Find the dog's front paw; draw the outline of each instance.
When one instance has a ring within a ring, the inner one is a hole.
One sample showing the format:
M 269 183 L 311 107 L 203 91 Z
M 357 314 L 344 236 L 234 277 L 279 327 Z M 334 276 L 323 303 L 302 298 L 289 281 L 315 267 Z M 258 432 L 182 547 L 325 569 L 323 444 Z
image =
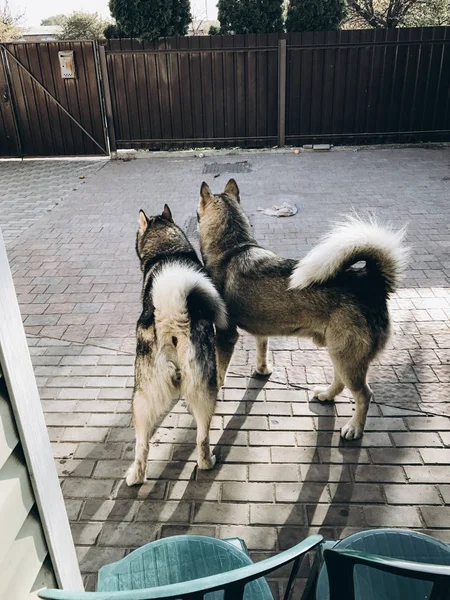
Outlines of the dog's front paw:
M 128 486 L 139 485 L 144 483 L 146 474 L 146 469 L 138 463 L 134 462 L 130 467 L 127 472 L 126 477 L 126 482 Z
M 331 391 L 330 388 L 322 389 L 324 388 L 315 388 L 313 392 L 314 398 L 317 398 L 318 400 L 323 402 L 328 401 L 333 401 L 335 396 Z
M 201 470 L 210 470 L 215 466 L 216 462 L 216 455 L 212 455 L 208 458 L 199 458 L 198 463 L 198 468 Z
M 358 423 L 352 418 L 347 424 L 342 427 L 341 432 L 341 437 L 347 440 L 355 440 L 361 437 L 363 433 L 364 428 L 363 424 Z
M 263 363 L 265 364 L 257 365 L 256 368 L 256 372 L 259 376 L 266 377 L 270 376 L 271 375 L 273 371 L 273 367 L 271 363 Z

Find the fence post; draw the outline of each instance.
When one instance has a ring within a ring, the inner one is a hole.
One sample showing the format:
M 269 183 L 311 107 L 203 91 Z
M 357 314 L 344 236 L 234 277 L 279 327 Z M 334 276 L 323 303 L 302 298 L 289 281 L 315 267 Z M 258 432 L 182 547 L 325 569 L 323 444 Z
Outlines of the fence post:
M 105 48 L 103 44 L 98 44 L 98 48 L 100 67 L 103 86 L 102 85 L 104 99 L 107 124 L 109 136 L 109 142 L 110 152 L 116 152 L 117 148 L 116 141 L 113 115 L 111 97 L 109 80 L 106 57 Z
M 4 44 L 0 44 L 0 70 L 3 69 L 10 104 L 16 142 L 18 153 L 21 158 L 23 157 L 23 150 L 22 141 L 18 124 L 17 111 L 12 83 L 10 68 L 8 60 L 6 48 Z
M 286 39 L 279 39 L 278 42 L 278 137 L 278 147 L 285 147 L 285 135 L 286 113 L 286 66 L 287 62 Z

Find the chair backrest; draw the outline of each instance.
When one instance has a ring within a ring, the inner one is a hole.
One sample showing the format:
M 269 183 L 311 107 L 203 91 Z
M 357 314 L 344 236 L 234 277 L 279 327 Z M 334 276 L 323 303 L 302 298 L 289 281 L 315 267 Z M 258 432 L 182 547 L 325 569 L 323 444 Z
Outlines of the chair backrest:
M 324 554 L 328 574 L 330 591 L 330 600 L 355 600 L 354 569 L 355 565 L 362 565 L 396 575 L 418 580 L 431 582 L 433 586 L 429 600 L 450 600 L 450 566 L 428 564 L 402 560 L 398 560 L 351 550 L 325 549 Z M 406 599 L 399 598 L 399 600 L 410 600 Z
M 294 562 L 288 586 L 288 590 L 290 589 L 295 578 L 302 557 L 310 550 L 318 546 L 323 540 L 322 535 L 313 535 L 297 545 L 275 556 L 251 565 L 216 575 L 160 587 L 140 590 L 109 592 L 68 592 L 60 590 L 44 590 L 38 593 L 40 598 L 48 600 L 175 600 L 183 599 L 190 600 L 201 600 L 210 592 L 218 590 L 224 590 L 224 600 L 243 600 L 246 584 L 268 574 L 286 564 Z M 286 600 L 289 596 L 289 591 L 285 595 Z

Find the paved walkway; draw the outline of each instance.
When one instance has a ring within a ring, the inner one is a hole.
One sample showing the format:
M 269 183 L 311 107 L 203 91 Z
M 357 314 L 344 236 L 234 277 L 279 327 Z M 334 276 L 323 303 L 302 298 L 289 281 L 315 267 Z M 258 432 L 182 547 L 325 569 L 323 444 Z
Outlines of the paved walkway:
M 421 529 L 450 542 L 450 328 L 450 149 L 388 149 L 295 154 L 247 154 L 200 159 L 171 157 L 125 162 L 83 163 L 87 177 L 79 181 L 79 165 L 66 163 L 67 191 L 62 202 L 42 216 L 41 204 L 28 197 L 25 230 L 7 204 L 25 197 L 37 180 L 50 183 L 38 192 L 44 204 L 55 205 L 50 162 L 20 165 L 20 178 L 15 163 L 0 164 L 3 190 L 0 205 L 1 226 L 9 232 L 8 251 L 64 494 L 87 587 L 94 587 L 94 574 L 101 565 L 121 558 L 130 550 L 157 537 L 187 532 L 244 538 L 256 560 L 292 545 L 317 530 L 332 539 L 366 527 L 394 526 Z M 133 248 L 139 208 L 153 214 L 168 202 L 178 223 L 186 227 L 195 241 L 195 214 L 199 185 L 205 177 L 215 190 L 222 190 L 229 175 L 201 175 L 205 162 L 232 163 L 245 160 L 251 163 L 252 171 L 235 175 L 258 240 L 288 257 L 301 257 L 340 214 L 354 209 L 389 219 L 398 227 L 408 221 L 413 257 L 402 287 L 390 303 L 395 330 L 388 348 L 373 366 L 370 379 L 376 394 L 362 441 L 342 443 L 337 432 L 353 410 L 346 394 L 330 407 L 309 401 L 312 387 L 330 380 L 331 366 L 327 354 L 301 339 L 276 339 L 272 345 L 275 373 L 265 385 L 251 377 L 255 350 L 251 338 L 242 336 L 213 421 L 212 439 L 220 458 L 213 472 L 196 471 L 193 422 L 182 402 L 164 422 L 152 440 L 148 483 L 140 488 L 126 488 L 122 477 L 132 458 L 134 434 L 130 426 L 130 401 L 133 382 L 134 326 L 139 313 L 140 272 Z M 300 212 L 293 218 L 278 220 L 263 215 L 255 209 L 286 200 L 298 203 Z M 285 570 L 270 580 L 277 598 L 285 583 Z
M 106 164 L 105 159 L 93 160 L 72 159 L 74 160 L 56 160 L 0 161 L 0 187 L 2 194 L 0 202 L 0 225 L 4 238 L 7 243 L 19 236 L 49 211 L 64 201 L 71 192 L 77 192 L 81 185 L 85 184 L 85 179 Z

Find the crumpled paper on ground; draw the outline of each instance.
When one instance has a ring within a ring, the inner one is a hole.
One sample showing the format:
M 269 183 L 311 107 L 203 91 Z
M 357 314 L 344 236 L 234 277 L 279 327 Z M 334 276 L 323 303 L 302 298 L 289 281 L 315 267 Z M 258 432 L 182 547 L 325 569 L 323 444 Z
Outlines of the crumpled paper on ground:
M 266 209 L 259 207 L 257 210 L 269 216 L 281 217 L 285 217 L 294 216 L 298 211 L 298 207 L 294 204 L 292 205 L 285 202 L 280 205 L 276 205 Z

